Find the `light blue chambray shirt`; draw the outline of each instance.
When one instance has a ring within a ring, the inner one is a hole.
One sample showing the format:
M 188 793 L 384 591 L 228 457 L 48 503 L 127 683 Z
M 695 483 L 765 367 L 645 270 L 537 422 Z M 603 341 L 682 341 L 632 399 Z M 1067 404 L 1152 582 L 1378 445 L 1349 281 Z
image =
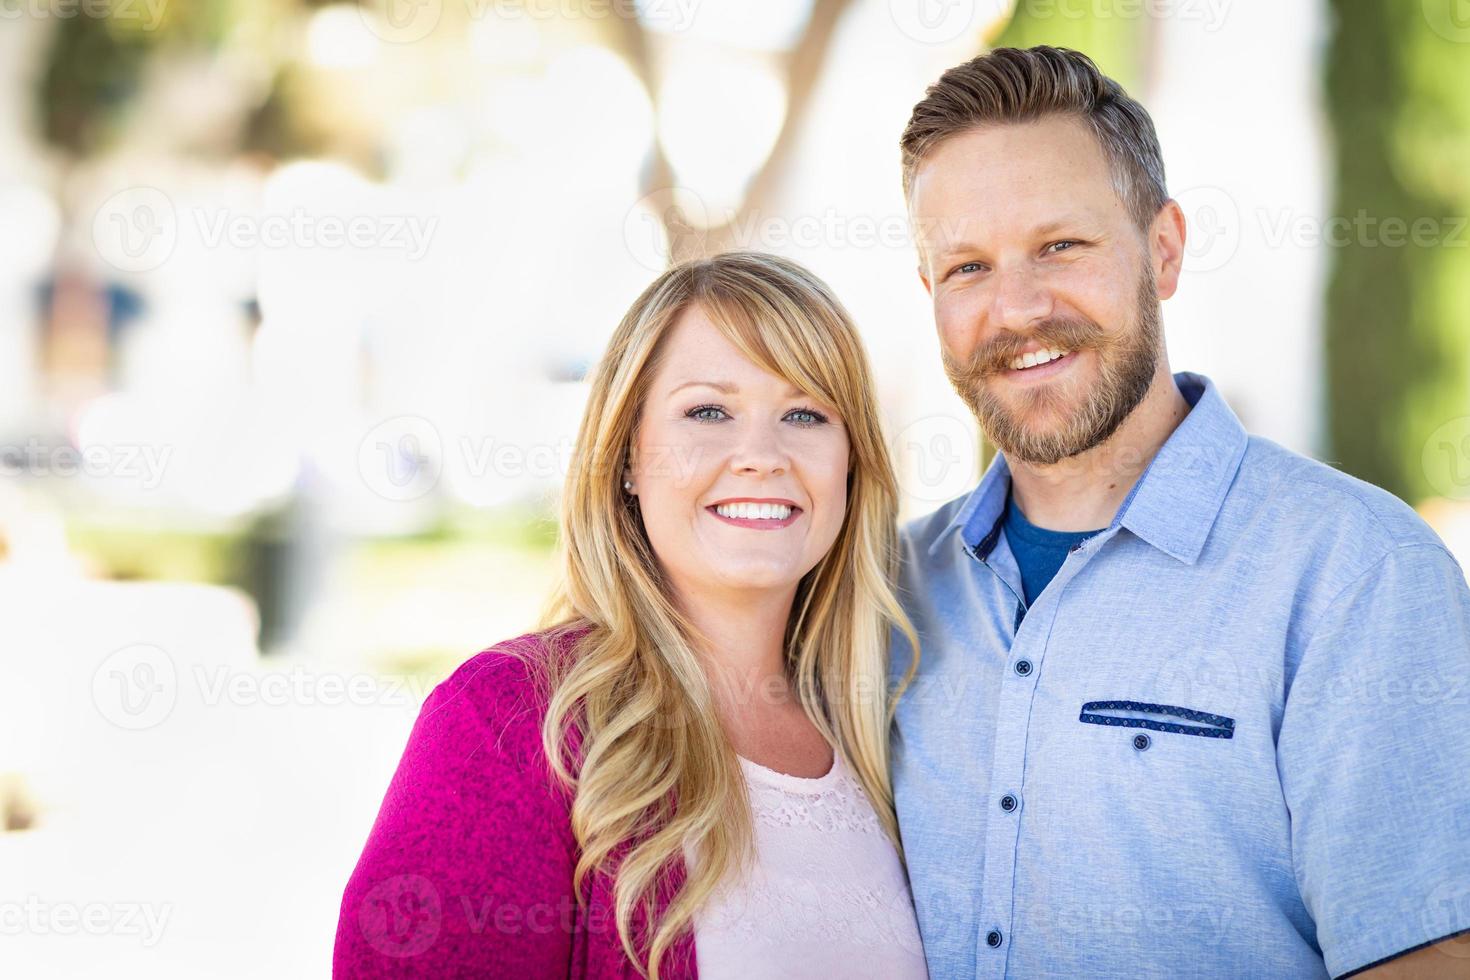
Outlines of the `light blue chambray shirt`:
M 1461 567 L 1415 511 L 1387 492 L 1247 432 L 1207 377 L 1182 371 L 1173 377 L 1192 406 L 1105 529 L 1078 546 L 1028 610 L 1002 525 L 1010 471 L 999 453 L 975 491 L 904 527 L 901 596 L 921 638 L 918 674 L 896 711 L 894 772 L 898 817 L 929 969 L 934 979 L 1056 976 L 1269 978 L 1340 976 L 1470 927 L 1470 591 Z M 913 658 L 900 636 L 892 659 L 895 678 Z

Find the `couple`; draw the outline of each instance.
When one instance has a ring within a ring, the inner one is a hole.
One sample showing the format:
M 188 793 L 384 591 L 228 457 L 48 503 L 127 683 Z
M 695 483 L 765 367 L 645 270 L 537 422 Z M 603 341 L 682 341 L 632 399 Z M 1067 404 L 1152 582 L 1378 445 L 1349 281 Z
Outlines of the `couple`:
M 1169 370 L 1158 307 L 1177 287 L 1186 232 L 1147 112 L 1076 51 L 1000 49 L 946 72 L 916 107 L 902 139 L 904 185 L 949 377 L 999 451 L 975 491 L 895 531 L 896 490 L 865 355 L 847 314 L 823 283 L 789 260 L 737 252 L 679 266 L 657 278 L 620 323 L 595 374 L 563 503 L 564 580 L 548 627 L 477 654 L 428 697 L 342 903 L 334 966 L 342 977 L 812 978 L 1470 976 L 1470 844 L 1470 590 L 1456 561 L 1413 510 L 1389 494 L 1247 433 L 1207 377 Z

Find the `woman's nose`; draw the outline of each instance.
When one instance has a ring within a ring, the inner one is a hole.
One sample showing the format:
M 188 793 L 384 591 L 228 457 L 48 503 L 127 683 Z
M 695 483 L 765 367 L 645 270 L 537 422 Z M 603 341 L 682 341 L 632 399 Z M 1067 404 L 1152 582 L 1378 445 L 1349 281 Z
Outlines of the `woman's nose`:
M 744 427 L 740 440 L 731 457 L 731 467 L 734 472 L 752 475 L 761 474 L 780 475 L 785 473 L 790 464 L 789 455 L 782 443 L 781 434 L 776 426 L 760 423 Z

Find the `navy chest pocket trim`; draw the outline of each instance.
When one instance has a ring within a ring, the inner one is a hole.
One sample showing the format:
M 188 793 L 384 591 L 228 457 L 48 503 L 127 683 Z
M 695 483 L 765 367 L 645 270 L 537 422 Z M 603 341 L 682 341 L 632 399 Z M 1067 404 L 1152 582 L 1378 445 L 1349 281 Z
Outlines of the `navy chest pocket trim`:
M 1177 706 L 1130 701 L 1093 701 L 1082 704 L 1079 720 L 1084 723 L 1131 728 L 1146 728 L 1151 730 L 1204 737 L 1231 739 L 1234 732 L 1234 719 Z M 1104 712 L 1124 711 L 1177 717 L 1202 724 L 1190 725 Z

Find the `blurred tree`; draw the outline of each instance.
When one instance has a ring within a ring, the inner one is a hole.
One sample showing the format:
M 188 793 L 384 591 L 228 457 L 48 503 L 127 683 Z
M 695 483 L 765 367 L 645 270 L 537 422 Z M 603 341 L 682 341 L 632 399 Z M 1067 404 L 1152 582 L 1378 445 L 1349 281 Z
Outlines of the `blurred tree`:
M 49 143 L 79 158 L 103 149 L 125 121 L 125 110 L 140 86 L 149 57 L 165 47 L 178 43 L 216 45 L 232 25 L 238 0 L 194 0 L 187 4 L 161 3 L 157 23 L 138 15 L 139 5 L 109 5 L 107 16 L 77 15 L 58 19 L 53 41 L 36 95 L 43 136 Z
M 714 228 L 700 228 L 689 225 L 673 196 L 661 213 L 669 244 L 670 262 L 716 253 L 732 246 L 738 228 L 746 225 L 748 217 L 761 212 L 780 181 L 790 157 L 838 25 L 853 0 L 812 0 L 810 14 L 801 34 L 784 59 L 787 107 L 780 131 L 766 160 L 751 178 L 739 211 L 727 221 Z M 614 47 L 629 61 L 649 92 L 658 93 L 658 80 L 650 33 L 637 16 L 621 5 L 616 5 L 618 33 L 612 40 Z M 673 188 L 677 179 L 656 141 L 649 166 L 644 169 L 643 196 Z
M 1426 445 L 1435 429 L 1470 414 L 1470 234 L 1463 221 L 1470 204 L 1470 32 L 1450 19 L 1450 3 L 1405 4 L 1399 0 L 1331 0 L 1335 23 L 1327 60 L 1327 109 L 1336 139 L 1336 189 L 1326 231 L 1331 250 L 1326 319 L 1328 430 L 1332 456 L 1345 470 L 1415 503 L 1445 488 L 1433 486 L 1429 457 L 1442 448 Z M 1459 439 L 1444 443 L 1452 457 L 1435 465 L 1470 465 Z

